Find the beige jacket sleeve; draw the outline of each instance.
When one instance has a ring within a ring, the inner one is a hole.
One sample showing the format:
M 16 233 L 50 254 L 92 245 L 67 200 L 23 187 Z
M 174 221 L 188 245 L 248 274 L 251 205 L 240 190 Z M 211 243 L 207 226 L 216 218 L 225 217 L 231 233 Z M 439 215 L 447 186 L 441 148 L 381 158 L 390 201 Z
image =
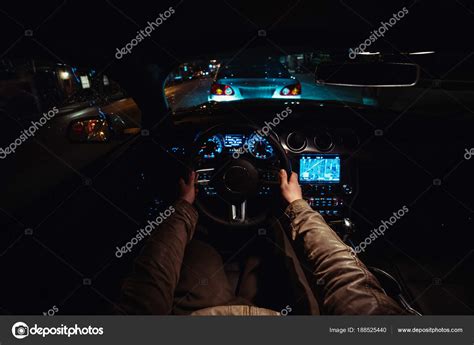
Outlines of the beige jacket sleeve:
M 312 272 L 312 289 L 322 298 L 321 305 L 325 314 L 405 314 L 404 310 L 393 300 L 385 294 L 378 281 L 358 258 L 352 248 L 346 245 L 328 225 L 320 214 L 312 209 L 305 200 L 296 200 L 288 206 L 286 213 L 291 222 L 291 235 L 294 240 L 300 242 L 304 251 L 304 256 L 311 266 Z

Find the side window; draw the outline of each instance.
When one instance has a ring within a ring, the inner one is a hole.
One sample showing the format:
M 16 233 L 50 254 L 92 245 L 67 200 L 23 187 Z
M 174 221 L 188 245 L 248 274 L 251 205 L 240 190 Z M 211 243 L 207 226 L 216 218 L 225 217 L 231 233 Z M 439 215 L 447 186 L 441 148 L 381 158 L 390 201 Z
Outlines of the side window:
M 111 114 L 122 119 L 127 128 L 139 128 L 141 123 L 141 114 L 137 106 L 134 102 L 111 76 L 98 72 L 93 68 L 70 66 L 56 63 L 52 61 L 44 62 L 37 61 L 33 62 L 15 61 L 11 60 L 6 64 L 0 65 L 0 110 L 6 113 L 5 116 L 22 125 L 27 125 L 30 121 L 39 119 L 43 113 L 47 112 L 54 108 L 58 109 L 61 114 L 65 113 L 82 112 L 92 116 L 94 112 L 101 112 Z
M 9 147 L 11 152 L 29 152 L 25 147 L 36 149 L 37 143 L 41 142 L 63 159 L 67 159 L 63 154 L 67 155 L 67 147 L 77 149 L 77 142 L 101 141 L 112 146 L 138 133 L 141 126 L 141 112 L 137 105 L 111 76 L 97 72 L 92 68 L 77 67 L 51 62 L 26 62 L 10 61 L 6 64 L 0 64 L 0 126 L 1 148 Z M 92 157 L 90 153 L 98 150 L 93 145 L 83 148 L 83 156 Z

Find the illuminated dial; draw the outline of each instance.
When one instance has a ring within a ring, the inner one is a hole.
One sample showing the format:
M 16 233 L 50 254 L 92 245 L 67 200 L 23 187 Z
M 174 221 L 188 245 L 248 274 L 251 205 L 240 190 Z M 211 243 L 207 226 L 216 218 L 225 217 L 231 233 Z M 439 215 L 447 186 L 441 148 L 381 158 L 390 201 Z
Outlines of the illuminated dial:
M 217 157 L 218 155 L 222 153 L 223 149 L 223 142 L 221 137 L 217 135 L 214 135 L 203 142 L 198 152 L 199 156 L 200 156 L 205 159 L 212 159 Z
M 247 141 L 248 148 L 251 154 L 255 157 L 259 159 L 267 159 L 271 158 L 274 154 L 274 148 L 266 138 L 256 133 L 250 135 Z

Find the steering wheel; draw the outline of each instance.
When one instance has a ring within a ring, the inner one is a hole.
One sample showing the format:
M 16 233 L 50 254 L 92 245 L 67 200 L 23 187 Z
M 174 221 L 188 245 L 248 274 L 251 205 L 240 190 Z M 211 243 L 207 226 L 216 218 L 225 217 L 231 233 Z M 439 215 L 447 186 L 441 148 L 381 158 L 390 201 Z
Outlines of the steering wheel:
M 271 134 L 262 134 L 262 130 L 255 126 L 238 124 L 232 125 L 221 124 L 213 127 L 198 135 L 193 144 L 190 157 L 190 163 L 197 174 L 199 192 L 195 204 L 200 212 L 218 224 L 235 227 L 248 227 L 257 225 L 266 219 L 271 210 L 272 201 L 280 194 L 279 185 L 279 169 L 285 169 L 290 177 L 291 173 L 291 164 L 283 148 L 277 138 Z M 248 211 L 250 202 L 253 213 Z

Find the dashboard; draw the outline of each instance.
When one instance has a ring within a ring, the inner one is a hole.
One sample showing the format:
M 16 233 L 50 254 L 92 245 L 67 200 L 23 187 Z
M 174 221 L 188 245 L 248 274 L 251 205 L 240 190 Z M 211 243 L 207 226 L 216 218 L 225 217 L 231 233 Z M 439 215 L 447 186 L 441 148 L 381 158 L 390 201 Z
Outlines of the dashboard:
M 345 160 L 350 156 L 352 145 L 357 141 L 352 132 L 344 130 L 329 131 L 325 130 L 313 131 L 310 129 L 281 133 L 270 132 L 281 144 L 289 157 L 293 171 L 297 171 L 304 198 L 311 207 L 319 212 L 326 218 L 330 220 L 342 219 L 348 215 L 348 206 L 354 193 L 353 178 L 354 167 L 349 168 L 350 163 Z M 257 163 L 267 163 L 277 165 L 275 149 L 263 133 L 253 132 L 242 133 L 232 132 L 214 134 L 199 144 L 198 157 L 207 164 L 218 164 L 221 160 L 231 158 L 241 158 L 250 159 Z M 215 196 L 215 191 L 212 187 L 206 186 L 203 191 L 209 197 Z M 259 195 L 269 195 L 267 190 L 259 191 Z M 203 178 L 210 179 L 209 175 Z
M 339 221 L 351 216 L 352 205 L 359 194 L 359 165 L 366 162 L 367 157 L 364 150 L 360 150 L 360 139 L 373 135 L 373 127 L 360 122 L 360 118 L 344 106 L 309 103 L 298 103 L 285 104 L 292 108 L 292 114 L 276 125 L 272 122 L 284 106 L 279 102 L 228 104 L 221 103 L 205 109 L 197 108 L 191 112 L 176 115 L 175 122 L 181 129 L 180 145 L 186 152 L 186 145 L 195 146 L 194 140 L 214 126 L 228 123 L 230 129 L 215 133 L 199 146 L 198 156 L 206 167 L 218 167 L 228 158 L 242 158 L 250 160 L 254 165 L 279 167 L 278 151 L 271 145 L 270 135 L 280 143 L 290 162 L 292 170 L 298 173 L 303 196 L 310 206 L 330 221 Z M 248 129 L 238 129 L 240 124 L 245 124 L 251 121 L 260 130 Z M 206 185 L 206 195 L 213 196 L 214 190 Z M 377 114 L 367 110 L 363 114 L 377 118 Z M 276 200 L 275 195 L 268 194 L 269 198 Z M 174 148 L 176 155 L 182 148 Z M 261 191 L 259 195 L 265 195 L 269 191 Z

